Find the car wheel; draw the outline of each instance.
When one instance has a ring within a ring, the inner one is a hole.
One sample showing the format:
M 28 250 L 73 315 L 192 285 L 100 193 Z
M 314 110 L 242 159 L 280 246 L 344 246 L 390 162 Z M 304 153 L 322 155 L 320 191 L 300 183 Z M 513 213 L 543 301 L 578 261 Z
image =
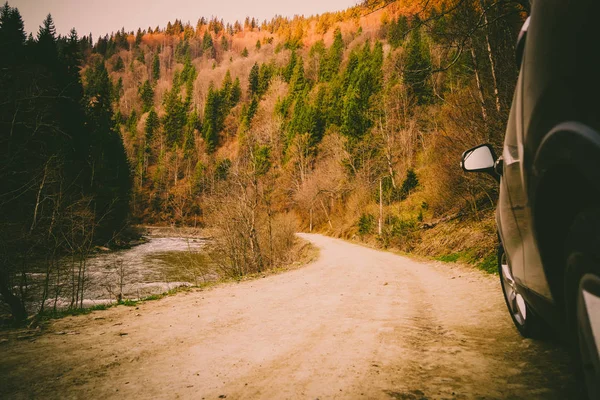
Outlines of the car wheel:
M 498 250 L 498 268 L 502 289 L 507 307 L 513 322 L 519 332 L 523 337 L 530 338 L 536 338 L 540 336 L 540 319 L 534 314 L 522 295 L 514 279 L 508 258 L 501 244 Z
M 600 399 L 600 357 L 599 353 L 600 343 L 600 211 L 596 210 L 582 213 L 578 215 L 570 230 L 567 251 L 567 267 L 565 279 L 566 310 L 571 334 L 574 353 L 579 358 L 581 374 L 585 380 L 589 399 Z

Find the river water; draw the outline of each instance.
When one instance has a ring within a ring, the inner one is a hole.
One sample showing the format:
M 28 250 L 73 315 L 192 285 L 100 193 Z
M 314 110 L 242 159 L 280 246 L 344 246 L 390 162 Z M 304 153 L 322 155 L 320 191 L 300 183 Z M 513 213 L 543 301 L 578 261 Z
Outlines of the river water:
M 194 286 L 216 278 L 205 249 L 207 243 L 206 239 L 188 234 L 178 235 L 172 231 L 167 237 L 164 233 L 154 234 L 152 229 L 144 238 L 143 243 L 126 250 L 96 253 L 85 261 L 83 307 L 87 308 L 96 305 L 113 303 L 119 300 L 138 300 L 152 295 L 161 294 L 182 286 Z M 58 309 L 67 308 L 71 304 L 74 292 L 73 267 L 77 269 L 79 264 L 63 260 L 63 277 L 51 288 L 45 307 L 54 307 L 55 302 Z

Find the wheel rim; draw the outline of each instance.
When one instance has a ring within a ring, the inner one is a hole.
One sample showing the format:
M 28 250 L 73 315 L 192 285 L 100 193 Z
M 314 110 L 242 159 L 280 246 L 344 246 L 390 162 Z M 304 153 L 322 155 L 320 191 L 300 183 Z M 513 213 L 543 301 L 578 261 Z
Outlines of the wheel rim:
M 527 314 L 527 307 L 524 299 L 519 292 L 512 274 L 512 272 L 508 264 L 507 258 L 505 253 L 503 253 L 501 259 L 501 264 L 503 285 L 504 293 L 509 310 L 516 322 L 521 326 L 525 325 Z

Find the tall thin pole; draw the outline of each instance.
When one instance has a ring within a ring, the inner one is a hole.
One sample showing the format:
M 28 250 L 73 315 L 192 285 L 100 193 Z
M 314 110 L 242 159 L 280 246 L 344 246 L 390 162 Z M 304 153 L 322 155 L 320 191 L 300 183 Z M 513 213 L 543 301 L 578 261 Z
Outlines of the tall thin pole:
M 382 179 L 380 179 L 380 208 L 379 223 L 378 232 L 380 236 L 382 235 L 383 219 L 383 196 Z

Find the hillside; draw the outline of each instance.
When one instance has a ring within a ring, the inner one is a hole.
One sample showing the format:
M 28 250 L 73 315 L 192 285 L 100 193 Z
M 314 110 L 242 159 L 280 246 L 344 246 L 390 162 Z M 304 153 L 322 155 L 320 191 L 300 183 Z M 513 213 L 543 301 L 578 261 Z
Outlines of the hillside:
M 252 219 L 238 234 L 251 239 L 253 230 L 262 228 L 290 213 L 302 229 L 324 231 L 338 236 L 368 238 L 378 234 L 380 182 L 383 195 L 383 225 L 379 243 L 431 255 L 459 252 L 475 246 L 481 257 L 491 253 L 493 247 L 491 215 L 497 188 L 484 178 L 464 176 L 457 166 L 460 155 L 466 148 L 487 141 L 499 146 L 517 73 L 513 59 L 514 41 L 523 17 L 523 7 L 506 2 L 487 6 L 485 2 L 439 2 L 420 9 L 420 2 L 370 3 L 341 12 L 306 18 L 278 18 L 258 24 L 253 18 L 233 25 L 200 19 L 195 27 L 176 21 L 162 28 L 117 33 L 98 42 L 87 64 L 105 61 L 115 88 L 114 108 L 134 174 L 133 214 L 139 222 L 218 225 Z M 447 244 L 433 246 L 429 237 L 437 234 L 421 229 L 449 216 L 461 216 L 458 241 L 446 238 Z M 464 238 L 474 236 L 465 248 Z
M 58 36 L 50 14 L 36 36 L 26 37 L 20 11 L 5 4 L 0 14 L 1 75 L 0 84 L 0 122 L 1 246 L 0 293 L 15 315 L 24 318 L 30 272 L 46 277 L 41 290 L 43 300 L 50 295 L 50 281 L 71 286 L 71 308 L 81 304 L 85 287 L 85 260 L 97 245 L 120 245 L 131 224 L 186 225 L 206 228 L 214 238 L 213 256 L 223 274 L 237 277 L 275 267 L 290 254 L 296 230 L 315 231 L 450 261 L 466 261 L 491 270 L 494 266 L 495 230 L 492 215 L 498 188 L 491 178 L 464 175 L 458 165 L 463 150 L 487 141 L 499 149 L 517 76 L 513 46 L 529 6 L 527 1 L 400 0 L 369 1 L 344 11 L 308 17 L 280 18 L 260 22 L 252 18 L 232 24 L 200 18 L 195 25 L 174 20 L 165 27 L 141 28 L 134 32 L 119 31 L 96 39 L 72 31 L 68 37 Z M 56 260 L 67 255 L 74 261 L 67 272 L 56 266 Z

